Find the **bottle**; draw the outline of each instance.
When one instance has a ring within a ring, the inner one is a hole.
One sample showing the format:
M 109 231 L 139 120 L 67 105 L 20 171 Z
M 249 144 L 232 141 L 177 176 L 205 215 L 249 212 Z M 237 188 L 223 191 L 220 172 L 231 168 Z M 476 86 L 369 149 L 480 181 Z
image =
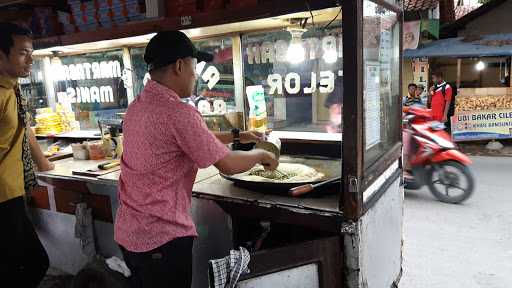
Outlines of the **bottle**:
M 120 159 L 122 155 L 123 149 L 123 145 L 122 140 L 123 142 L 123 137 L 118 128 L 114 127 L 111 127 L 110 132 L 111 130 L 111 135 L 112 139 L 114 159 Z
M 259 85 L 253 86 L 246 86 L 246 93 L 248 98 L 249 106 L 249 129 L 259 131 L 263 133 L 267 130 L 267 116 L 265 99 L 264 90 L 263 86 Z

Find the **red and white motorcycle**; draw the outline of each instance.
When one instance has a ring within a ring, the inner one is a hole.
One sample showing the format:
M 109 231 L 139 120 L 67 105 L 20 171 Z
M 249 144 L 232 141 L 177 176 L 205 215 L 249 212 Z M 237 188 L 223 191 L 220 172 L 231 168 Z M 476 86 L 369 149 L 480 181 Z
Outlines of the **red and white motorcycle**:
M 453 204 L 460 203 L 466 200 L 473 194 L 475 185 L 473 176 L 468 166 L 473 162 L 467 156 L 458 150 L 452 141 L 451 137 L 445 130 L 444 124 L 436 121 L 431 121 L 431 110 L 420 106 L 404 107 L 403 130 L 404 156 L 405 168 L 407 173 L 404 173 L 405 188 L 415 190 L 427 185 L 432 194 L 440 201 Z

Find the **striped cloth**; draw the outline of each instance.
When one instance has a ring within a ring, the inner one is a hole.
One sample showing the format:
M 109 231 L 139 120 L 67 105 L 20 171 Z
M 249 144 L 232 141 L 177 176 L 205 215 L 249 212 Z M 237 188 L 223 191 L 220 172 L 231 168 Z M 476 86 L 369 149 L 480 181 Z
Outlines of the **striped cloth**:
M 209 261 L 209 278 L 210 288 L 235 288 L 236 284 L 238 281 L 239 277 L 243 274 L 249 273 L 248 265 L 250 261 L 250 255 L 248 251 L 244 247 L 240 247 L 239 250 L 231 250 L 230 255 L 223 258 Z

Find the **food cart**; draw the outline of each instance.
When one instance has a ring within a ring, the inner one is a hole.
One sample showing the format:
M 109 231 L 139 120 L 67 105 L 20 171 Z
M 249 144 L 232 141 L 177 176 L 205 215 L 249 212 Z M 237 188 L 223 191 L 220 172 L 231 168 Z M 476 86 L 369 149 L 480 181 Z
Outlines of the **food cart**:
M 224 104 L 213 104 L 208 114 L 209 103 L 195 104 L 206 117 L 219 116 L 213 130 L 221 130 L 226 119 L 233 126 L 248 128 L 250 115 L 247 93 L 249 86 L 264 90 L 268 125 L 281 140 L 281 161 L 306 164 L 326 172 L 329 177 L 341 176 L 341 181 L 300 197 L 291 197 L 276 187 L 266 185 L 251 189 L 239 186 L 221 176 L 214 167 L 200 170 L 193 188 L 192 213 L 199 235 L 194 245 L 193 287 L 206 287 L 208 283 L 208 260 L 224 257 L 239 246 L 251 247 L 250 273 L 241 276 L 238 287 L 397 287 L 402 271 L 402 238 L 403 192 L 401 182 L 401 106 L 400 101 L 401 9 L 395 1 L 297 1 L 261 2 L 256 6 L 233 8 L 135 23 L 115 28 L 59 36 L 35 40 L 36 54 L 42 63 L 49 103 L 69 103 L 82 127 L 94 128 L 95 114 L 108 118 L 122 111 L 143 87 L 146 75 L 141 59 L 143 48 L 154 32 L 166 29 L 179 29 L 188 34 L 198 46 L 215 53 L 214 64 L 199 67 L 199 89 Z M 105 257 L 122 256 L 113 238 L 113 222 L 118 205 L 117 194 L 118 170 L 100 175 L 78 175 L 74 172 L 96 167 L 103 160 L 80 160 L 67 158 L 55 161 L 56 170 L 38 173 L 39 187 L 32 194 L 32 214 L 37 231 L 50 257 L 50 265 L 76 275 L 93 257 L 83 251 L 91 239 L 75 239 L 76 205 L 86 202 L 94 219 L 92 243 L 94 253 Z M 110 64 L 104 76 L 92 77 L 76 72 L 78 67 L 93 67 L 102 63 Z M 341 86 L 343 92 L 333 101 L 326 101 Z M 126 91 L 122 93 L 121 79 Z M 103 113 L 91 113 L 94 109 Z

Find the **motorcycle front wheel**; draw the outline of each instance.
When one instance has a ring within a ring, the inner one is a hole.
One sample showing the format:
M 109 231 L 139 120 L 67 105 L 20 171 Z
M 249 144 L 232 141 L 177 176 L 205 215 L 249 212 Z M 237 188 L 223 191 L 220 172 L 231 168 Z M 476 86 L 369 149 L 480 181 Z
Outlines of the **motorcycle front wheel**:
M 432 165 L 427 174 L 427 184 L 431 192 L 439 201 L 447 203 L 456 204 L 460 203 L 468 199 L 473 194 L 474 188 L 474 178 L 468 167 L 456 161 L 447 161 L 439 163 Z

